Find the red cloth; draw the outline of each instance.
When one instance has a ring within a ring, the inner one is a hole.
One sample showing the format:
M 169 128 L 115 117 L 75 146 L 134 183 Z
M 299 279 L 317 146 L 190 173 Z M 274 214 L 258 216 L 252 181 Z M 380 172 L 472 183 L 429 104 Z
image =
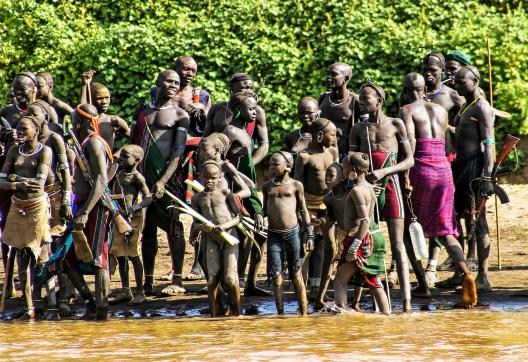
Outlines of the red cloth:
M 379 209 L 381 216 L 385 219 L 393 219 L 404 218 L 405 214 L 404 209 L 404 204 L 399 179 L 397 174 L 392 174 L 376 183 L 384 185 L 382 184 L 386 181 L 385 192 L 382 192 L 378 198 Z M 372 151 L 372 164 L 374 170 L 386 168 L 397 164 L 397 156 L 396 154 L 379 151 Z
M 450 235 L 458 236 L 459 232 L 454 205 L 454 198 L 455 190 L 451 166 L 445 155 L 445 141 L 441 139 L 429 138 L 418 138 L 416 141 L 416 148 L 414 158 L 415 162 L 414 167 L 410 169 L 409 177 L 413 190 L 411 194 L 411 199 L 414 212 L 424 231 L 424 235 L 429 238 Z M 411 222 L 410 217 L 407 217 L 407 225 Z
M 356 258 L 353 262 L 357 265 L 358 269 L 357 273 L 359 273 L 363 279 L 364 282 L 369 286 L 379 288 L 383 287 L 380 279 L 378 275 L 374 275 L 368 274 L 363 271 L 361 267 L 366 263 L 367 258 L 371 255 L 373 248 L 373 240 L 371 235 L 368 232 L 357 251 Z M 343 247 L 341 255 L 338 261 L 338 267 L 346 263 L 347 263 L 346 258 L 348 251 L 354 240 L 354 237 L 348 235 L 342 240 Z

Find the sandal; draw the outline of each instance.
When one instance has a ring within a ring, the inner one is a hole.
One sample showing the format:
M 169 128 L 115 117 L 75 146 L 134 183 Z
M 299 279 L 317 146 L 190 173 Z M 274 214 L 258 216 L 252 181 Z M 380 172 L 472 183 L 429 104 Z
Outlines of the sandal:
M 111 304 L 117 304 L 124 301 L 128 301 L 132 300 L 133 297 L 131 293 L 130 289 L 123 289 L 123 292 L 117 295 L 113 299 L 108 302 Z
M 129 305 L 138 305 L 142 304 L 147 300 L 144 294 L 145 293 L 135 293 L 134 297 L 133 298 L 128 304 Z
M 156 280 L 161 281 L 172 281 L 173 276 L 174 272 L 175 271 L 171 270 L 165 274 L 162 275 L 156 278 Z
M 189 281 L 200 280 L 205 278 L 204 274 L 200 272 L 196 273 L 191 271 L 184 279 L 184 280 Z
M 448 257 L 445 261 L 436 268 L 439 271 L 451 271 L 455 269 L 455 265 L 453 260 L 450 258 L 452 257 Z

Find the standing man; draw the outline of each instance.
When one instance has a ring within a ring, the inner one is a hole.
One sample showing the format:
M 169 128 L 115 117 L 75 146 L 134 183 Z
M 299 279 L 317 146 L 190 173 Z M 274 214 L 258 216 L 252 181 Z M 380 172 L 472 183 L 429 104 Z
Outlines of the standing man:
M 393 258 L 396 262 L 398 276 L 400 281 L 404 312 L 412 312 L 407 256 L 403 242 L 404 226 L 404 205 L 398 177 L 398 173 L 408 170 L 414 164 L 412 152 L 407 136 L 407 132 L 404 122 L 398 118 L 391 118 L 384 115 L 382 109 L 385 99 L 385 93 L 383 89 L 370 81 L 366 81 L 361 87 L 359 99 L 360 110 L 364 115 L 368 115 L 368 120 L 356 123 L 352 129 L 350 150 L 370 154 L 374 171 L 368 174 L 366 178 L 369 182 L 377 184 L 383 189 L 378 197 L 379 213 L 378 217 L 384 218 L 387 223 Z M 403 153 L 398 155 L 399 148 Z
M 301 152 L 309 146 L 312 140 L 310 128 L 312 123 L 319 117 L 319 113 L 318 102 L 314 99 L 310 97 L 303 97 L 299 102 L 297 106 L 297 116 L 298 120 L 301 124 L 301 127 L 290 132 L 284 137 L 285 149 L 293 154 L 294 158 Z
M 480 187 L 472 189 L 479 190 L 475 198 L 493 194 L 493 185 L 491 181 L 491 176 L 494 160 L 494 112 L 487 100 L 481 95 L 479 87 L 480 75 L 479 71 L 473 66 L 464 66 L 455 74 L 455 86 L 458 93 L 466 98 L 466 103 L 458 113 L 456 121 L 457 126 L 456 130 L 457 158 L 452 162 L 453 175 L 455 183 L 455 207 L 458 217 L 463 216 L 472 200 L 470 184 L 475 178 L 480 178 Z M 478 274 L 476 280 L 477 289 L 481 291 L 491 291 L 491 286 L 488 279 L 488 262 L 490 247 L 489 232 L 485 209 L 476 221 L 476 228 L 478 263 Z
M 110 92 L 106 86 L 100 83 L 92 83 L 92 78 L 96 71 L 90 70 L 83 73 L 83 81 L 84 83 L 81 89 L 80 103 L 86 103 L 91 102 L 97 108 L 99 121 L 99 130 L 100 134 L 110 146 L 113 150 L 116 136 L 119 133 L 126 137 L 130 137 L 130 130 L 126 121 L 116 115 L 107 114 L 111 100 Z M 90 87 L 91 99 L 88 99 L 87 94 L 88 87 Z
M 174 208 L 167 209 L 173 202 L 164 194 L 164 190 L 175 191 L 175 181 L 174 177 L 184 151 L 189 123 L 189 116 L 186 112 L 172 103 L 172 99 L 180 88 L 180 78 L 174 70 L 165 70 L 158 75 L 156 83 L 158 90 L 154 104 L 143 105 L 136 108 L 134 115 L 135 124 L 131 132 L 131 142 L 142 147 L 146 154 L 139 168 L 146 180 L 149 188 L 156 199 L 147 209 L 142 241 L 142 251 L 145 274 L 145 281 L 144 290 L 146 294 L 153 294 L 153 275 L 156 255 L 158 250 L 157 231 L 158 226 L 164 230 L 167 234 L 173 269 L 172 284 L 163 290 L 162 293 L 172 295 L 185 292 L 182 283 L 182 273 L 185 248 L 185 243 L 182 224 L 179 220 L 179 215 Z
M 90 269 L 95 275 L 95 302 L 81 272 L 80 265 L 81 255 L 77 255 L 75 248 L 70 248 L 66 258 L 66 273 L 85 301 L 87 308 L 86 317 L 90 319 L 94 317 L 99 320 L 107 320 L 108 306 L 108 297 L 110 285 L 108 262 L 109 235 L 111 218 L 109 210 L 101 204 L 100 200 L 108 184 L 107 168 L 112 156 L 112 152 L 108 144 L 98 133 L 98 114 L 96 108 L 89 104 L 80 104 L 72 115 L 72 125 L 77 137 L 81 142 L 81 151 L 87 159 L 93 180 L 93 184 L 90 184 L 79 167 L 75 167 L 73 181 L 76 210 L 74 222 L 74 236 L 84 234 L 91 252 L 92 259 L 89 263 Z
M 73 108 L 68 104 L 61 100 L 53 96 L 52 92 L 54 87 L 54 80 L 52 76 L 49 72 L 37 72 L 37 78 L 39 94 L 38 95 L 39 99 L 42 99 L 48 103 L 56 112 L 58 117 L 58 121 L 60 125 L 64 126 L 64 117 L 69 116 L 73 112 Z
M 424 230 L 425 237 L 439 239 L 455 261 L 460 272 L 464 273 L 470 284 L 474 284 L 464 258 L 463 250 L 456 239 L 459 233 L 454 206 L 454 196 L 455 192 L 451 166 L 444 154 L 445 144 L 445 133 L 448 126 L 447 113 L 442 106 L 423 100 L 425 85 L 424 77 L 417 73 L 410 73 L 404 80 L 404 96 L 407 104 L 400 109 L 400 116 L 404 120 L 414 154 L 415 165 L 406 174 L 404 184 L 410 195 L 413 210 Z M 431 297 L 425 278 L 424 272 L 420 261 L 416 259 L 410 239 L 409 233 L 406 227 L 405 238 L 408 254 L 419 283 L 418 287 L 413 290 L 413 296 L 420 297 Z M 411 218 L 407 215 L 407 224 Z M 430 247 L 434 245 L 431 241 Z
M 321 94 L 319 100 L 320 116 L 330 120 L 337 127 L 337 144 L 340 160 L 345 156 L 349 150 L 349 136 L 353 125 L 358 115 L 358 96 L 346 87 L 352 76 L 351 67 L 347 64 L 338 62 L 331 65 L 328 69 L 326 79 L 326 84 L 329 91 Z
M 447 86 L 448 82 L 444 82 L 445 74 L 445 60 L 442 53 L 431 52 L 422 59 L 422 66 L 421 73 L 425 80 L 426 86 L 426 93 L 424 97 L 425 100 L 441 105 L 448 113 L 449 126 L 446 135 L 446 154 L 451 162 L 456 156 L 456 152 L 453 146 L 452 140 L 454 137 L 454 125 L 452 121 L 465 101 L 455 90 Z M 441 246 L 441 242 L 435 238 L 435 246 L 429 256 L 428 265 L 426 269 L 426 278 L 430 286 L 434 285 L 437 279 L 436 274 L 436 269 Z M 453 267 L 452 261 L 449 257 L 448 262 L 441 265 L 445 268 L 448 263 L 449 265 L 448 269 Z
M 206 136 L 213 132 L 218 132 L 222 133 L 227 125 L 235 118 L 234 106 L 239 103 L 235 96 L 240 95 L 255 96 L 253 89 L 253 80 L 247 73 L 237 73 L 232 76 L 230 89 L 231 95 L 229 102 L 221 102 L 213 105 L 210 110 L 207 116 L 207 122 L 204 134 Z M 258 165 L 267 155 L 269 148 L 268 133 L 265 112 L 258 104 L 256 107 L 256 119 L 248 123 L 245 128 L 247 132 L 256 144 L 252 154 L 254 165 Z

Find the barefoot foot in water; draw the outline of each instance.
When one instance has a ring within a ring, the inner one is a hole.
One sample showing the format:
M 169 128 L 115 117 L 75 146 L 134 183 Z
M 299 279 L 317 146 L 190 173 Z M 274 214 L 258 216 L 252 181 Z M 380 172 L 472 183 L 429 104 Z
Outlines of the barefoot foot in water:
M 479 274 L 475 280 L 476 288 L 478 292 L 491 292 L 492 290 L 491 284 L 490 283 L 487 277 L 481 277 Z
M 427 287 L 419 286 L 416 287 L 411 290 L 411 294 L 413 297 L 420 298 L 430 298 L 432 297 L 432 293 L 430 291 Z

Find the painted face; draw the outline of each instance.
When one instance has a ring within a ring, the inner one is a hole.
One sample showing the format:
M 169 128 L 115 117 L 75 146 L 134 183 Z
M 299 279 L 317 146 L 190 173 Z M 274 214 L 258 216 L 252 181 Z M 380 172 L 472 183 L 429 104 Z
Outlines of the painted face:
M 421 73 L 423 76 L 428 87 L 431 87 L 441 81 L 442 71 L 442 69 L 438 66 L 427 64 L 423 64 Z
M 25 76 L 17 76 L 14 81 L 13 86 L 13 90 L 17 104 L 23 107 L 27 106 L 30 102 L 34 100 L 37 92 L 37 88 L 31 79 Z
M 211 165 L 207 165 L 201 169 L 201 178 L 205 191 L 211 191 L 215 190 L 222 177 L 222 173 L 218 167 L 212 164 Z
M 256 109 L 257 107 L 257 103 L 255 99 L 253 98 L 248 98 L 240 105 L 239 109 L 240 111 L 240 115 L 243 120 L 247 122 L 253 121 L 256 119 L 257 113 Z
M 375 112 L 379 109 L 380 102 L 379 98 L 376 92 L 370 87 L 366 87 L 361 90 L 359 97 L 359 106 L 361 114 L 368 113 L 370 114 Z
M 340 88 L 348 81 L 341 67 L 333 65 L 331 66 L 330 66 L 327 72 L 326 79 L 326 85 L 328 89 L 331 89 Z
M 49 119 L 48 118 L 49 116 L 39 105 L 33 104 L 28 107 L 28 109 L 27 114 L 36 118 L 42 123 L 48 123 Z
M 120 156 L 118 160 L 119 166 L 120 166 L 127 169 L 132 167 L 136 164 L 137 160 L 133 155 L 128 152 L 126 148 L 121 151 Z
M 37 98 L 44 98 L 49 96 L 51 92 L 51 88 L 48 84 L 45 78 L 40 76 L 37 76 L 37 92 L 38 90 Z
M 251 80 L 245 80 L 233 83 L 231 87 L 232 93 L 252 93 L 253 91 L 253 81 Z
M 36 126 L 31 120 L 26 118 L 22 118 L 18 123 L 16 129 L 17 134 L 17 138 L 22 142 L 30 142 L 34 140 L 38 135 L 38 130 Z
M 195 79 L 197 71 L 197 65 L 195 61 L 193 59 L 189 58 L 185 58 L 182 62 L 178 67 L 177 71 L 180 77 L 182 86 L 185 86 L 189 84 Z
M 180 80 L 179 75 L 175 72 L 167 72 L 158 82 L 158 96 L 173 98 L 177 94 L 180 89 Z
M 464 69 L 464 71 L 458 71 L 455 75 L 455 88 L 458 94 L 462 96 L 466 96 L 470 94 L 474 91 L 476 87 L 476 83 L 473 78 L 471 72 Z
M 270 176 L 275 177 L 283 175 L 287 172 L 290 168 L 287 162 L 283 156 L 277 153 L 272 155 L 269 162 L 268 171 Z
M 298 111 L 297 113 L 298 119 L 304 127 L 309 127 L 317 118 L 319 110 L 317 104 L 312 101 L 306 100 L 298 105 Z
M 97 109 L 99 113 L 106 113 L 108 110 L 110 103 L 111 97 L 110 99 L 110 94 L 109 90 L 105 87 L 98 87 L 94 98 L 94 102 Z

